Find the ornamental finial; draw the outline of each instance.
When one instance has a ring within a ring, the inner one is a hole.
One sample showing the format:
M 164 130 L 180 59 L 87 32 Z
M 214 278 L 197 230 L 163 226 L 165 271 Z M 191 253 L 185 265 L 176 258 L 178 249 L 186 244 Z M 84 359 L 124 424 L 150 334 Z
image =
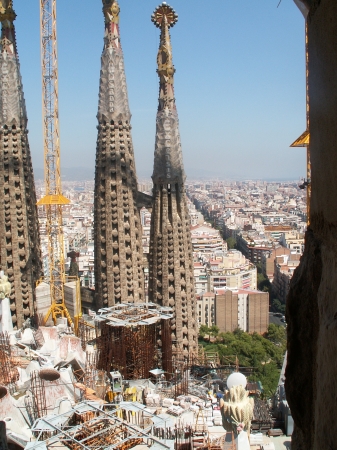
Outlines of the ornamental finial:
M 155 26 L 161 29 L 160 43 L 157 58 L 157 72 L 160 79 L 159 102 L 159 106 L 158 110 L 168 109 L 171 110 L 175 108 L 174 95 L 174 88 L 173 90 L 175 68 L 173 64 L 171 43 L 169 31 L 169 28 L 174 26 L 178 20 L 178 16 L 173 8 L 165 2 L 157 7 L 151 17 L 151 19 Z
M 161 28 L 163 23 L 164 22 L 166 18 L 167 28 L 173 27 L 176 24 L 178 20 L 178 16 L 173 8 L 165 2 L 164 2 L 156 8 L 153 13 L 151 17 L 152 22 L 154 23 L 156 27 Z
M 16 14 L 13 9 L 13 0 L 0 0 L 0 22 L 8 21 L 13 23 L 16 17 Z
M 119 22 L 119 18 L 120 8 L 117 0 L 102 0 L 103 2 L 103 11 L 106 23 L 113 23 L 118 24 Z

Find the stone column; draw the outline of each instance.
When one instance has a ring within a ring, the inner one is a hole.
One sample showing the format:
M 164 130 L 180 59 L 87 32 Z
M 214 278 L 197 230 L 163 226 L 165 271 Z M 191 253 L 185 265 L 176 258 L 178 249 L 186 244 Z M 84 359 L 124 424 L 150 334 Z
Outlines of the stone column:
M 331 449 L 336 447 L 337 423 L 333 420 L 336 414 L 337 374 L 336 356 L 337 352 L 337 207 L 337 81 L 337 4 L 335 0 L 307 0 L 303 1 L 310 9 L 308 17 L 310 136 L 312 187 L 310 226 L 306 234 L 305 249 L 301 262 L 293 277 L 287 302 L 288 362 L 286 373 L 286 393 L 295 424 L 292 440 L 292 449 Z

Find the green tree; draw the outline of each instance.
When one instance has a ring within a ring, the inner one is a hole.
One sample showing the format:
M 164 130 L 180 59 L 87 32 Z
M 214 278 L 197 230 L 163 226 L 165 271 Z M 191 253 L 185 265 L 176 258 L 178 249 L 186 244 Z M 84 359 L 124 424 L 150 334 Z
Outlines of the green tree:
M 262 272 L 262 263 L 256 263 L 256 266 L 258 274 L 262 274 L 263 270 Z
M 206 325 L 200 325 L 199 330 L 199 337 L 204 338 L 204 336 L 209 334 L 209 327 Z
M 206 325 L 200 325 L 199 332 L 199 336 L 203 338 L 207 337 L 205 336 L 211 337 L 217 337 L 217 336 L 219 333 L 219 327 L 215 325 L 213 325 L 210 327 L 209 327 Z
M 271 288 L 271 284 L 268 278 L 262 273 L 257 272 L 257 281 L 258 289 L 265 292 L 270 292 Z
M 287 346 L 286 345 L 286 331 L 285 327 L 281 326 L 272 323 L 268 325 L 268 330 L 265 336 L 267 339 L 275 344 L 280 345 L 283 347 Z
M 275 297 L 272 301 L 272 305 L 273 307 L 276 311 L 280 311 L 281 306 L 281 302 L 276 298 Z
M 212 325 L 209 329 L 210 334 L 213 336 L 217 336 L 219 333 L 219 327 L 215 325 Z
M 282 303 L 276 298 L 275 297 L 272 301 L 272 306 L 274 311 L 284 314 L 285 312 L 286 307 L 284 303 Z
M 232 237 L 228 237 L 226 240 L 228 249 L 230 250 L 231 249 L 236 249 L 236 245 L 237 245 L 236 239 Z
M 231 333 L 219 333 L 218 327 L 212 327 L 200 326 L 200 341 L 207 351 L 214 351 L 218 352 L 221 363 L 225 365 L 229 364 L 234 365 L 237 357 L 240 366 L 253 368 L 253 374 L 248 378 L 252 381 L 261 381 L 264 389 L 264 395 L 269 398 L 275 391 L 283 362 L 286 346 L 286 335 L 284 327 L 280 327 L 274 324 L 270 324 L 267 333 L 263 336 L 256 333 L 250 334 L 238 329 Z M 204 334 L 209 336 L 212 334 L 217 336 L 217 341 L 213 343 L 208 343 L 202 337 Z

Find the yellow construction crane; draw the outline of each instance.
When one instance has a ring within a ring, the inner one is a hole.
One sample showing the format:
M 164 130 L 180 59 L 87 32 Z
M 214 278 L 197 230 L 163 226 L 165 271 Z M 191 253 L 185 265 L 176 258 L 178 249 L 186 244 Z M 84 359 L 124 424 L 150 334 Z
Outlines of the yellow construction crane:
M 67 277 L 65 272 L 64 238 L 63 233 L 62 206 L 71 203 L 67 198 L 62 195 L 60 165 L 60 143 L 58 97 L 58 69 L 57 46 L 56 17 L 56 0 L 40 0 L 41 59 L 42 67 L 42 96 L 44 151 L 44 169 L 45 195 L 36 205 L 44 206 L 46 211 L 46 229 L 48 240 L 49 273 L 44 275 L 44 281 L 50 285 L 51 305 L 44 319 L 45 323 L 51 315 L 55 324 L 58 317 L 66 317 L 70 326 L 74 324 L 65 304 L 64 289 L 65 282 L 76 281 L 76 308 L 79 315 L 81 310 L 79 281 L 77 277 Z M 77 327 L 78 315 L 75 319 L 75 332 Z

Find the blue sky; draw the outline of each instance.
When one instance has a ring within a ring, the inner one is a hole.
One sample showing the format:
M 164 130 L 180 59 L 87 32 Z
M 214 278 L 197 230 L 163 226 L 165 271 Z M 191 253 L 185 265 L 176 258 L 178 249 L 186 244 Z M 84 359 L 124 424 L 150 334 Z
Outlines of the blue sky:
M 176 68 L 175 93 L 179 117 L 185 170 L 189 178 L 200 177 L 287 179 L 297 179 L 305 174 L 305 149 L 290 149 L 288 145 L 305 130 L 305 92 L 304 19 L 292 0 L 283 0 L 277 9 L 278 0 L 172 0 L 171 4 L 179 15 L 178 23 L 171 31 L 174 64 Z M 104 24 L 101 0 L 58 0 L 59 103 L 60 107 L 61 165 L 68 168 L 82 167 L 91 169 L 94 174 L 100 57 L 103 45 Z M 119 0 L 121 11 L 121 38 L 124 54 L 130 106 L 132 114 L 133 138 L 138 177 L 150 177 L 152 173 L 158 86 L 156 70 L 156 57 L 159 41 L 159 31 L 150 21 L 151 14 L 159 2 L 151 0 Z M 43 167 L 39 12 L 39 0 L 15 0 L 17 41 L 29 121 L 29 137 L 35 173 Z

